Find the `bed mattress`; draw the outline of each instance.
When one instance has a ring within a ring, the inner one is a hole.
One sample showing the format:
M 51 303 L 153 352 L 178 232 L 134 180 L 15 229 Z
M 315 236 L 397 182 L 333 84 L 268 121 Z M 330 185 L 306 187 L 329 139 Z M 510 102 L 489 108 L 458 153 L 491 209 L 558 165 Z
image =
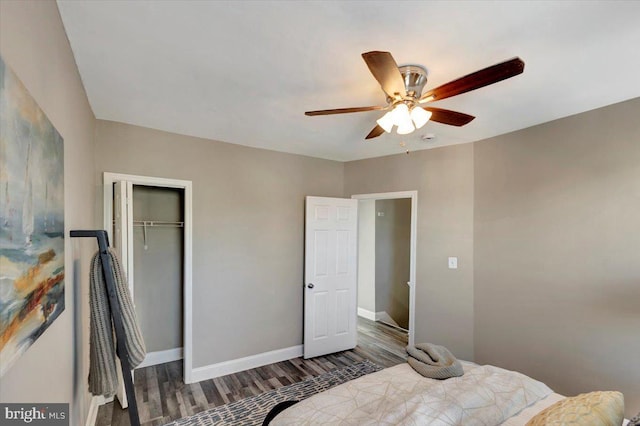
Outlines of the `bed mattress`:
M 425 378 L 417 373 L 407 364 L 402 364 L 352 380 L 304 400 L 282 412 L 272 421 L 271 425 L 321 425 L 330 424 L 353 425 L 489 425 L 493 424 L 524 425 L 533 415 L 562 398 L 545 385 L 523 374 L 491 366 L 481 366 L 467 362 L 462 362 L 465 374 L 460 377 L 443 380 L 436 380 Z

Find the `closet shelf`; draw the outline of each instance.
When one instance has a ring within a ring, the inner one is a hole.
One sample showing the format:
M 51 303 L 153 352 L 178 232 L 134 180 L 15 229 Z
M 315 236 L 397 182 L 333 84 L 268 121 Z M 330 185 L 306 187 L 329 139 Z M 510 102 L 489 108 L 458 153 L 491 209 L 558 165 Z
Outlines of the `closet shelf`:
M 184 227 L 184 222 L 178 221 L 171 221 L 143 220 L 133 220 L 133 226 L 144 227 Z M 114 219 L 113 221 L 114 225 L 116 222 Z
M 184 228 L 184 222 L 170 222 L 159 220 L 133 220 L 133 226 L 169 226 L 179 228 Z M 114 219 L 113 223 L 115 226 L 116 222 Z
M 138 226 L 157 227 L 155 226 L 162 227 L 184 227 L 184 222 L 161 221 L 150 220 L 146 221 L 140 220 L 133 220 L 133 226 Z

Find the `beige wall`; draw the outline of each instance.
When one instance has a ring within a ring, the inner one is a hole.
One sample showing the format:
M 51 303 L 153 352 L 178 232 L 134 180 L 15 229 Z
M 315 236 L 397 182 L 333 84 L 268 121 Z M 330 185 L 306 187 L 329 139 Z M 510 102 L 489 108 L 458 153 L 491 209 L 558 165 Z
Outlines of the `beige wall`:
M 374 314 L 376 310 L 375 301 L 375 247 L 375 204 L 376 200 L 370 199 L 366 199 L 358 201 L 358 308 L 364 309 Z
M 596 389 L 614 389 L 624 392 L 628 416 L 636 414 L 640 405 L 640 98 L 480 142 L 475 144 L 475 349 L 477 361 L 518 370 L 545 382 L 558 392 L 571 395 Z
M 411 225 L 411 199 L 388 199 L 375 201 L 375 286 L 376 312 L 386 312 L 396 324 L 405 329 L 409 329 L 409 287 L 407 283 L 410 279 L 410 247 Z
M 93 137 L 95 120 L 87 100 L 55 2 L 26 1 L 18 2 L 0 1 L 0 54 L 20 79 L 64 139 L 65 219 L 65 233 L 72 229 L 94 227 L 95 186 Z M 86 416 L 88 397 L 86 388 L 88 341 L 86 333 L 88 325 L 88 262 L 96 247 L 95 241 L 67 240 L 65 246 L 65 310 L 57 319 L 0 380 L 0 402 L 74 402 L 72 424 L 76 424 Z
M 473 360 L 473 143 L 404 154 L 345 163 L 345 186 L 344 195 L 348 197 L 354 194 L 418 190 L 417 266 L 415 342 L 429 341 L 447 346 L 459 358 Z M 456 270 L 448 270 L 447 256 L 458 256 L 460 267 Z
M 304 200 L 306 195 L 327 196 L 342 196 L 343 163 L 245 147 L 179 135 L 123 124 L 98 120 L 96 130 L 97 170 L 100 174 L 105 171 L 189 180 L 193 181 L 193 340 L 194 368 L 302 344 L 303 286 Z

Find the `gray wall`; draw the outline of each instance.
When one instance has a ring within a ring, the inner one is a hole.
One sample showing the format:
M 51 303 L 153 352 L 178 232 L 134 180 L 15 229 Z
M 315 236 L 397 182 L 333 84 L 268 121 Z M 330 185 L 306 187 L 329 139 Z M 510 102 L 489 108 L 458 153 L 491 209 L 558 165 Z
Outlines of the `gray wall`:
M 189 180 L 193 181 L 193 316 L 194 368 L 301 344 L 303 317 L 303 286 L 304 200 L 306 195 L 329 196 L 342 196 L 343 163 L 257 149 L 163 132 L 130 125 L 97 120 L 96 147 L 97 170 L 100 174 L 105 171 Z
M 144 248 L 144 228 L 134 226 L 134 297 L 136 310 L 148 353 L 183 347 L 183 261 L 183 228 L 161 226 L 147 227 L 147 249 Z M 183 190 L 176 189 L 133 185 L 133 220 L 151 220 L 175 222 L 183 222 Z
M 64 139 L 65 217 L 65 230 L 95 227 L 94 134 L 95 120 L 79 77 L 75 63 L 55 2 L 15 2 L 1 1 L 0 6 L 0 53 L 8 66 L 12 68 Z M 57 319 L 0 380 L 0 402 L 71 402 L 74 415 L 72 424 L 82 424 L 87 412 L 89 395 L 85 388 L 88 369 L 88 262 L 96 247 L 95 241 L 67 240 L 65 246 L 65 310 Z
M 473 143 L 449 147 L 419 151 L 406 154 L 362 160 L 345 163 L 345 186 L 344 195 L 412 190 L 418 190 L 417 267 L 415 329 L 416 342 L 427 341 L 447 346 L 459 358 L 473 360 L 473 347 Z M 458 256 L 460 267 L 456 270 L 448 270 L 447 256 Z
M 375 201 L 375 288 L 376 312 L 386 312 L 400 327 L 408 329 L 409 323 L 409 287 L 407 283 L 410 278 L 411 199 L 387 199 Z M 383 212 L 383 216 L 378 215 Z
M 628 416 L 637 414 L 640 404 L 640 98 L 480 142 L 475 144 L 475 349 L 477 361 L 518 370 L 543 381 L 560 393 L 571 394 L 600 389 L 620 390 L 624 393 Z
M 375 233 L 376 229 L 375 212 L 375 200 L 359 200 L 358 205 L 358 307 L 369 311 L 374 315 L 376 311 L 375 300 L 375 263 L 376 259 L 375 252 Z

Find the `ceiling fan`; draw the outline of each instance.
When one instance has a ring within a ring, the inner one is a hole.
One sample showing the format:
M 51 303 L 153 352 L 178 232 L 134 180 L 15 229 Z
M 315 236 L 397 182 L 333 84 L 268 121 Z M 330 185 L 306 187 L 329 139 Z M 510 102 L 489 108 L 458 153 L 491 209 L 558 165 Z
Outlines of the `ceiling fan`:
M 476 117 L 464 113 L 438 108 L 422 106 L 422 105 L 471 91 L 521 74 L 524 70 L 524 62 L 517 57 L 472 73 L 421 94 L 427 80 L 427 70 L 419 65 L 407 65 L 399 67 L 390 52 L 372 51 L 361 54 L 374 77 L 380 84 L 387 97 L 387 105 L 310 111 L 304 113 L 308 116 L 328 115 L 369 111 L 389 111 L 377 121 L 377 124 L 365 139 L 370 139 L 380 136 L 385 132 L 390 133 L 395 124 L 398 134 L 408 134 L 423 126 L 430 120 L 454 126 L 464 126 Z

